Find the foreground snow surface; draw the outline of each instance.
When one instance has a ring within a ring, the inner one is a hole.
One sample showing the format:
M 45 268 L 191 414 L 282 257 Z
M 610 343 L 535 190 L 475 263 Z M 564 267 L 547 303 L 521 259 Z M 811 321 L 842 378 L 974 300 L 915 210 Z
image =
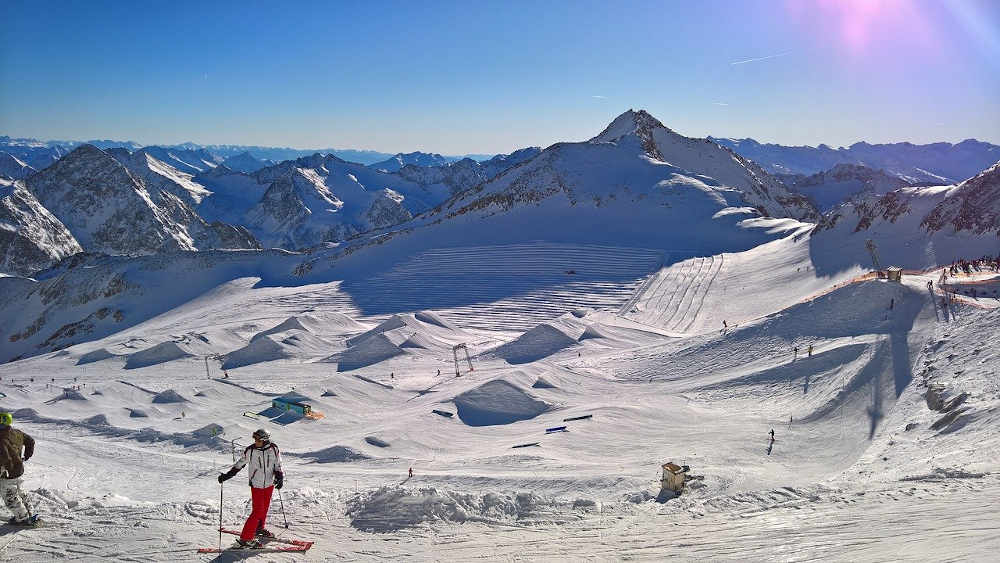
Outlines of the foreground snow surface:
M 226 283 L 205 296 L 102 340 L 0 366 L 2 408 L 15 411 L 15 424 L 37 439 L 36 455 L 28 462 L 24 487 L 49 526 L 31 530 L 0 529 L 0 557 L 10 561 L 89 560 L 240 560 L 246 555 L 196 555 L 196 547 L 218 545 L 220 487 L 214 477 L 232 462 L 232 441 L 246 445 L 254 428 L 265 426 L 283 451 L 287 485 L 271 505 L 269 527 L 280 535 L 317 541 L 307 555 L 269 554 L 250 557 L 261 560 L 600 560 L 681 558 L 691 560 L 988 560 L 1000 549 L 1000 398 L 997 300 L 992 294 L 945 303 L 925 285 L 937 275 L 907 275 L 903 284 L 858 279 L 857 269 L 821 278 L 810 267 L 807 242 L 788 238 L 746 252 L 685 260 L 661 269 L 656 260 L 620 253 L 628 264 L 647 264 L 646 274 L 600 284 L 581 283 L 570 275 L 518 296 L 450 307 L 444 291 L 438 309 L 369 315 L 335 283 L 295 288 L 257 287 L 251 278 Z M 688 464 L 697 478 L 679 498 L 657 502 L 661 463 Z M 247 512 L 246 474 L 225 484 L 222 521 L 238 528 Z M 286 392 L 301 396 L 324 417 L 315 421 L 274 411 L 271 399 Z M 419 279 L 419 262 L 372 282 L 380 290 Z M 456 378 L 451 346 L 467 343 L 474 372 L 463 359 Z M 976 278 L 980 288 L 999 284 Z

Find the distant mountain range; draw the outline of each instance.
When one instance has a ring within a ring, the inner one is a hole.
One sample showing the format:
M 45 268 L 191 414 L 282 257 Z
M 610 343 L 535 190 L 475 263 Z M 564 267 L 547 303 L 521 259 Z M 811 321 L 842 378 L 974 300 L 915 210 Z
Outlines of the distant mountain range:
M 974 176 L 1000 159 L 1000 146 L 971 139 L 954 144 L 944 142 L 920 145 L 905 142 L 890 144 L 872 144 L 861 142 L 835 149 L 823 144 L 817 147 L 762 144 L 752 139 L 709 138 L 714 141 L 759 164 L 772 174 L 800 174 L 809 175 L 828 170 L 839 164 L 862 165 L 876 170 L 881 169 L 912 184 L 937 185 L 957 183 Z
M 134 141 L 97 140 L 81 141 L 58 140 L 42 141 L 31 138 L 15 138 L 0 135 L 0 153 L 6 152 L 37 169 L 44 168 L 74 148 L 86 143 L 101 149 L 124 148 L 131 152 L 147 147 L 155 146 L 158 150 L 179 151 L 204 151 L 212 155 L 212 159 L 221 162 L 232 157 L 247 155 L 266 164 L 299 158 L 317 153 L 330 154 L 347 161 L 368 165 L 386 162 L 401 157 L 402 165 L 411 164 L 432 165 L 458 161 L 464 158 L 471 158 L 478 161 L 487 160 L 495 155 L 475 154 L 448 156 L 420 152 L 392 154 L 369 150 L 324 148 L 312 149 L 296 149 L 284 147 L 251 146 L 243 145 L 201 145 L 191 142 L 172 145 L 143 145 Z
M 957 183 L 971 177 L 1000 159 L 1000 146 L 971 139 L 955 144 L 942 142 L 920 145 L 910 143 L 872 144 L 861 142 L 845 147 L 834 148 L 824 144 L 817 146 L 790 146 L 760 143 L 751 138 L 738 139 L 709 136 L 709 139 L 760 165 L 769 173 L 779 175 L 810 175 L 829 170 L 839 164 L 857 165 L 884 171 L 911 184 L 938 185 Z M 396 172 L 408 165 L 429 167 L 442 165 L 468 158 L 480 162 L 488 160 L 495 155 L 473 154 L 454 156 L 420 152 L 388 154 L 376 151 L 351 149 L 296 149 L 284 147 L 233 145 L 202 145 L 191 143 L 172 145 L 145 146 L 133 141 L 98 140 L 84 141 L 40 141 L 35 139 L 0 136 L 0 153 L 8 153 L 34 170 L 41 170 L 80 144 L 89 144 L 101 149 L 124 148 L 132 152 L 143 148 L 185 154 L 204 151 L 197 161 L 205 160 L 217 163 L 232 159 L 226 167 L 243 172 L 252 172 L 269 165 L 318 153 L 334 155 L 343 160 L 371 166 L 375 169 Z M 5 167 L 0 158 L 0 176 L 14 177 L 4 171 Z M 183 171 L 195 173 L 181 165 Z M 160 158 L 169 163 L 170 158 Z
M 483 161 L 423 153 L 403 153 L 366 165 L 325 152 L 275 162 L 262 157 L 270 148 L 187 144 L 165 147 L 110 141 L 83 144 L 0 137 L 0 176 L 0 274 L 29 275 L 78 252 L 137 255 L 216 249 L 257 249 L 261 247 L 303 250 L 334 244 L 346 255 L 370 244 L 382 245 L 403 233 L 422 233 L 430 244 L 455 245 L 457 240 L 550 240 L 561 237 L 669 246 L 694 254 L 743 250 L 774 238 L 800 222 L 817 223 L 825 230 L 850 214 L 861 217 L 910 189 L 919 175 L 955 185 L 943 176 L 994 158 L 970 177 L 1000 160 L 996 146 L 971 140 L 955 145 L 854 145 L 849 149 L 786 147 L 741 141 L 688 138 L 669 129 L 645 111 L 628 110 L 590 141 L 523 149 Z M 920 222 L 921 229 L 989 230 L 995 208 L 979 195 L 946 204 L 933 218 Z M 842 162 L 820 172 L 771 174 L 739 150 L 754 149 L 792 159 L 771 169 L 808 170 L 826 159 L 862 155 L 887 169 Z M 962 186 L 994 185 L 995 175 Z

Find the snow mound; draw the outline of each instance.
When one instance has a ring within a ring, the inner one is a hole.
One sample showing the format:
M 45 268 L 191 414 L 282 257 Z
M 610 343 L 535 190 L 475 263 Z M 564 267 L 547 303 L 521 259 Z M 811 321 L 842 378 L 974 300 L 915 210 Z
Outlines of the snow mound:
M 469 426 L 483 426 L 508 424 L 533 418 L 549 410 L 549 405 L 542 401 L 538 400 L 514 385 L 502 379 L 496 379 L 454 397 L 454 402 L 457 406 L 459 418 Z
M 430 335 L 419 333 L 415 333 L 398 345 L 401 348 L 438 349 L 451 348 L 451 346 L 446 343 L 439 340 Z
M 324 327 L 334 328 L 337 333 L 352 332 L 362 330 L 366 330 L 369 326 L 359 322 L 353 318 L 345 314 L 337 312 L 333 312 L 327 314 L 323 320 Z
M 218 391 L 214 389 L 204 389 L 199 391 L 194 394 L 195 397 L 201 397 L 214 399 L 218 399 L 222 398 L 222 394 Z
M 364 441 L 376 447 L 385 448 L 390 446 L 389 443 L 374 436 L 366 436 Z
M 129 355 L 125 365 L 125 369 L 133 369 L 152 366 L 184 358 L 195 357 L 190 353 L 175 342 L 171 341 L 161 343 L 135 353 Z
M 149 416 L 144 410 L 139 409 L 127 408 L 130 412 L 130 418 L 144 418 Z
M 333 397 L 337 396 L 337 393 L 331 390 L 327 389 L 321 394 L 321 397 Z
M 532 386 L 532 388 L 541 389 L 553 389 L 558 387 L 545 379 L 540 376 Z
M 564 329 L 549 323 L 542 323 L 524 333 L 516 339 L 494 350 L 492 355 L 504 359 L 511 364 L 529 363 L 549 356 L 577 343 L 577 338 Z
M 587 308 L 580 308 L 572 310 L 571 313 L 574 317 L 579 318 L 584 318 L 593 311 Z
M 395 344 L 385 334 L 375 334 L 355 343 L 345 351 L 328 358 L 329 361 L 336 361 L 338 365 L 337 371 L 347 371 L 372 365 L 406 353 L 405 351 Z
M 99 414 L 83 420 L 83 423 L 90 425 L 108 426 L 110 424 L 106 416 L 107 415 Z
M 425 323 L 434 325 L 451 330 L 460 330 L 456 326 L 445 320 L 437 314 L 426 311 L 415 312 L 413 316 L 415 319 Z
M 312 459 L 314 463 L 341 463 L 371 459 L 371 457 L 348 447 L 336 445 L 334 446 L 313 452 L 308 452 L 300 455 L 304 458 Z
M 221 435 L 225 429 L 220 425 L 215 423 L 211 423 L 191 432 L 196 436 L 203 437 L 212 437 Z
M 470 336 L 459 328 L 433 313 L 424 311 L 410 314 L 396 314 L 374 328 L 347 340 L 347 346 L 351 347 L 374 335 L 385 334 L 398 344 L 414 334 L 418 334 L 441 341 L 443 345 L 450 346 L 467 340 Z
M 280 332 L 262 333 L 257 335 L 245 346 L 226 355 L 222 365 L 223 369 L 232 369 L 269 361 L 293 358 L 305 359 L 328 354 L 332 346 L 324 340 L 307 331 L 297 330 L 287 330 Z
M 74 389 L 70 388 L 64 388 L 62 394 L 51 399 L 46 403 L 52 404 L 64 400 L 86 401 L 87 399 L 78 391 Z
M 489 523 L 510 522 L 529 515 L 536 509 L 537 499 L 529 494 L 502 494 L 488 493 L 480 495 L 450 491 L 442 491 L 435 488 L 409 489 L 397 486 L 385 486 L 376 490 L 356 495 L 348 500 L 346 512 L 351 519 L 351 526 L 357 529 L 387 532 L 416 526 L 426 522 L 438 521 L 459 523 L 468 521 Z
M 400 315 L 394 315 L 371 330 L 357 336 L 347 339 L 347 346 L 352 347 L 361 342 L 375 335 L 379 335 L 386 332 L 406 326 L 406 320 Z
M 591 339 L 606 339 L 610 337 L 597 326 L 594 324 L 588 326 L 584 331 L 579 338 L 580 341 Z
M 168 389 L 155 395 L 152 400 L 152 403 L 177 403 L 188 402 L 188 400 L 172 389 Z
M 78 359 L 76 365 L 82 365 L 96 362 L 111 358 L 119 357 L 118 355 L 111 352 L 105 348 L 100 348 L 81 355 Z
M 269 336 L 258 336 L 244 347 L 225 355 L 222 365 L 222 369 L 232 369 L 269 361 L 288 358 L 290 353 Z
M 292 316 L 286 319 L 277 325 L 269 329 L 256 334 L 251 340 L 273 334 L 295 330 L 316 333 L 323 325 L 322 321 L 315 317 L 310 315 L 305 315 L 301 316 Z

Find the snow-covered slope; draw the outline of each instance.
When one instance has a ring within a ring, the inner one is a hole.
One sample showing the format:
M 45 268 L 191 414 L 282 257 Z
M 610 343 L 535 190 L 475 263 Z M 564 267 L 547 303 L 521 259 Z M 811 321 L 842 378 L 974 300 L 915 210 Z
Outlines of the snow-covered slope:
M 797 179 L 791 183 L 786 182 L 790 187 L 811 198 L 822 212 L 827 212 L 835 206 L 855 196 L 866 194 L 883 195 L 891 191 L 908 186 L 907 182 L 896 176 L 891 176 L 880 170 L 874 170 L 864 166 L 848 164 L 838 164 L 829 170 L 806 177 Z
M 218 165 L 223 160 L 203 149 L 188 149 L 148 146 L 140 149 L 135 153 L 145 153 L 170 166 L 182 172 L 193 175 L 210 170 Z
M 988 560 L 997 546 L 996 508 L 1000 399 L 990 374 L 1000 366 L 992 347 L 997 323 L 996 299 L 958 300 L 943 310 L 924 285 L 936 275 L 905 277 L 901 284 L 873 280 L 830 288 L 811 267 L 808 238 L 794 235 L 722 260 L 728 289 L 675 297 L 701 305 L 705 318 L 740 318 L 739 325 L 678 335 L 602 310 L 572 309 L 558 318 L 507 334 L 468 327 L 500 324 L 488 305 L 457 322 L 442 311 L 366 317 L 340 283 L 298 285 L 283 270 L 310 257 L 280 252 L 185 253 L 177 257 L 104 258 L 55 271 L 12 301 L 25 302 L 43 294 L 60 301 L 52 310 L 73 309 L 84 277 L 111 268 L 127 281 L 123 329 L 96 340 L 0 366 L 1 408 L 14 413 L 15 425 L 39 441 L 22 485 L 50 527 L 19 531 L 4 553 L 20 562 L 80 552 L 104 559 L 177 560 L 218 542 L 220 488 L 215 478 L 260 425 L 282 449 L 286 479 L 281 498 L 291 526 L 285 530 L 279 502 L 268 524 L 283 536 L 315 540 L 313 558 L 465 559 L 564 559 L 584 552 L 601 558 L 786 559 L 792 544 L 797 557 L 838 560 L 939 559 Z M 680 497 L 656 499 L 663 462 L 689 465 L 693 479 Z M 245 484 L 221 488 L 223 525 L 237 528 L 245 511 Z M 316 357 L 325 345 L 335 355 L 351 340 L 367 362 L 341 372 Z M 271 408 L 274 397 L 293 394 L 324 417 L 308 420 Z M 446 336 L 467 339 L 474 369 L 462 357 L 457 378 Z M 554 306 L 563 292 L 585 300 L 584 289 L 566 283 L 539 297 L 538 306 Z M 161 294 L 164 308 L 138 325 L 129 321 Z M 241 349 L 252 361 L 222 372 L 223 355 Z M 684 287 L 684 276 L 669 276 L 658 285 Z M 673 307 L 641 298 L 644 312 Z M 189 284 L 168 283 L 183 273 Z M 98 300 L 113 308 L 116 295 Z M 480 282 L 496 274 L 483 268 Z
M 113 156 L 129 170 L 134 177 L 141 178 L 144 184 L 151 194 L 162 193 L 167 193 L 175 195 L 188 206 L 195 207 L 206 197 L 210 194 L 209 190 L 194 181 L 192 175 L 181 171 L 143 151 L 139 151 L 129 154 L 123 149 L 109 149 L 107 152 Z
M 0 273 L 27 276 L 39 270 L 50 267 L 63 258 L 84 251 L 66 227 L 40 204 L 31 193 L 19 181 L 10 185 L 0 185 Z
M 953 190 L 949 192 L 947 198 L 939 204 L 924 218 L 922 225 L 932 232 L 948 230 L 985 235 L 994 234 L 1000 238 L 1000 160 L 996 164 L 973 177 L 961 183 Z
M 36 171 L 35 169 L 16 157 L 6 152 L 0 151 L 0 178 L 17 179 L 21 179 Z
M 3 359 L 35 354 L 101 338 L 150 319 L 196 298 L 207 298 L 217 286 L 246 278 L 277 280 L 294 283 L 293 269 L 301 258 L 283 251 L 204 251 L 136 257 L 79 254 L 64 260 L 51 269 L 37 273 L 34 281 L 0 277 L 0 309 L 4 320 L 10 322 L 1 329 Z M 215 353 L 226 353 L 232 349 L 218 349 Z

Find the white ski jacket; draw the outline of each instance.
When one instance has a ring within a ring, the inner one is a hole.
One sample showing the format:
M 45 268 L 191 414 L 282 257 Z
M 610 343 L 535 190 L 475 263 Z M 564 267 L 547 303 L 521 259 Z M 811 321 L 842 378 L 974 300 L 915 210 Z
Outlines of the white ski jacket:
M 247 447 L 244 451 L 241 459 L 236 462 L 228 473 L 234 475 L 246 466 L 248 466 L 250 486 L 254 488 L 266 488 L 275 484 L 276 475 L 283 475 L 282 471 L 280 453 L 278 448 L 274 443 L 268 442 L 262 448 L 258 448 L 253 445 Z

